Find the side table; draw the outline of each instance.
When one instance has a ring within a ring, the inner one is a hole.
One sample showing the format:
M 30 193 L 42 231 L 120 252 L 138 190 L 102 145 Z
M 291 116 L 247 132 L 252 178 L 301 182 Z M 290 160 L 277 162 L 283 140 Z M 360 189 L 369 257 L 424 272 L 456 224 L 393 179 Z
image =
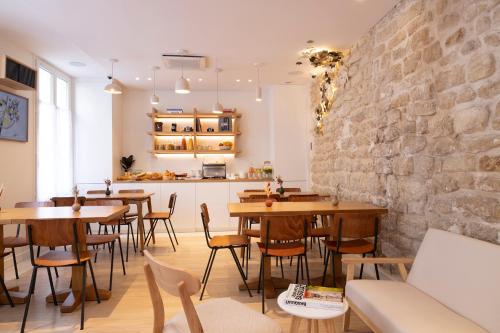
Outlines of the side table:
M 279 295 L 277 301 L 280 308 L 284 311 L 292 315 L 292 322 L 290 330 L 290 333 L 297 333 L 302 320 L 307 320 L 307 333 L 319 333 L 320 329 L 318 325 L 321 320 L 324 324 L 328 333 L 333 332 L 338 333 L 343 332 L 343 323 L 344 315 L 349 308 L 346 300 L 344 300 L 344 307 L 340 309 L 324 309 L 300 307 L 286 304 L 285 301 L 287 290 Z

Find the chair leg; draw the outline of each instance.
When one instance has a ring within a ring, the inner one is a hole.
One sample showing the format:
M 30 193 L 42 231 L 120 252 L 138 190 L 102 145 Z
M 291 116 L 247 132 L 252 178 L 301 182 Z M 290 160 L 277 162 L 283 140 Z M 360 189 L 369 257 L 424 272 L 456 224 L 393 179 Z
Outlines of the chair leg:
M 120 253 L 121 261 L 122 265 L 123 275 L 126 275 L 126 271 L 124 261 L 123 251 L 122 248 L 121 239 L 122 238 L 118 237 L 118 242 Z
M 100 297 L 98 291 L 97 286 L 93 269 L 91 262 L 91 260 L 89 260 L 88 263 L 90 269 L 91 277 L 95 294 L 96 296 L 97 303 L 99 304 L 101 301 L 100 302 Z
M 252 297 L 251 291 L 250 290 L 247 284 L 246 278 L 240 263 L 238 259 L 237 255 L 233 247 L 230 247 L 229 249 L 232 255 L 237 267 L 239 271 L 243 281 L 247 289 L 249 296 Z
M 327 251 L 326 255 L 325 256 L 325 265 L 322 280 L 322 286 L 325 286 L 325 282 L 328 266 L 329 259 L 330 255 L 330 251 Z
M 114 260 L 114 253 L 115 243 L 114 239 L 111 243 L 111 265 L 110 270 L 109 287 L 109 291 L 113 290 L 112 289 L 113 272 Z
M 375 268 L 376 276 L 377 280 L 380 280 L 380 277 L 378 268 L 378 264 L 375 264 Z M 373 253 L 372 254 L 375 259 L 376 254 L 375 256 L 375 252 Z
M 10 306 L 13 307 L 14 307 L 14 304 L 12 299 L 7 288 L 3 279 L 1 275 L 0 278 L 0 285 L 2 288 L 2 289 L 6 296 Z
M 58 270 L 57 267 L 54 267 L 54 271 L 55 271 L 56 278 L 59 278 Z
M 30 304 L 32 294 L 33 294 L 36 281 L 36 279 L 38 267 L 34 266 L 33 269 L 30 285 L 28 294 L 28 298 L 25 307 L 22 324 L 20 332 L 24 333 L 26 322 Z
M 279 257 L 281 272 L 282 277 L 284 280 L 284 273 L 283 266 L 283 262 L 282 258 L 284 257 Z
M 335 258 L 335 253 L 332 252 L 331 255 L 331 261 L 332 271 L 333 285 L 334 289 L 336 286 L 336 279 L 335 266 L 334 262 Z
M 303 282 L 304 279 L 304 272 L 303 263 L 302 256 L 298 257 L 300 258 L 300 262 L 301 274 L 301 278 Z
M 297 263 L 296 276 L 295 282 L 297 285 L 298 281 L 300 268 L 300 261 L 301 260 L 297 259 Z
M 205 283 L 206 281 L 206 280 L 208 269 L 212 260 L 212 258 L 214 254 L 214 249 L 212 249 L 210 254 L 209 259 L 207 263 L 206 268 L 204 272 L 203 278 L 202 279 L 202 283 Z
M 363 274 L 364 264 L 361 264 L 359 279 L 362 279 Z M 365 258 L 365 254 L 362 254 L 362 257 Z
M 174 250 L 175 253 L 176 251 L 176 249 L 172 238 L 167 224 L 165 219 L 164 218 L 163 222 L 166 228 L 171 244 Z
M 246 263 L 246 276 L 248 280 L 249 261 L 250 259 L 250 253 L 251 249 L 250 244 L 252 243 L 249 243 L 246 248 L 246 254 L 247 258 Z
M 168 218 L 169 223 L 171 227 L 177 246 L 179 244 L 176 236 L 175 230 L 174 230 L 172 222 L 170 218 Z
M 136 252 L 137 254 L 137 248 L 138 242 L 136 242 L 136 240 L 134 236 L 133 226 L 131 222 L 130 224 L 131 236 L 133 244 L 135 254 Z
M 320 256 L 320 258 L 323 258 L 322 254 L 321 243 L 320 238 L 317 238 L 318 247 Z
M 11 248 L 13 260 L 14 267 L 16 279 L 19 279 L 18 269 L 16 257 L 15 250 L 15 248 Z
M 265 256 L 263 255 L 261 255 L 261 272 L 260 281 L 262 294 L 261 295 L 261 301 L 262 313 L 265 314 L 265 290 L 264 271 L 264 264 Z
M 47 271 L 49 280 L 50 287 L 54 305 L 56 306 L 58 305 L 53 282 L 52 275 L 50 271 L 50 267 L 46 267 Z
M 212 260 L 209 267 L 208 266 L 208 270 L 204 285 L 203 286 L 202 292 L 200 296 L 200 301 L 201 301 L 207 284 L 208 282 L 209 276 L 214 262 L 217 251 L 217 249 L 214 249 L 214 252 Z
M 126 251 L 126 262 L 128 262 L 129 249 L 129 245 L 130 231 L 131 226 L 132 225 L 128 224 L 127 233 Z
M 85 310 L 86 290 L 86 264 L 84 263 L 83 262 L 82 277 L 81 298 L 81 319 L 80 330 L 84 330 L 84 320 Z
M 261 289 L 262 279 L 262 275 L 263 265 L 262 254 L 261 257 L 259 270 L 259 274 L 258 287 L 257 292 L 260 293 Z
M 310 280 L 309 269 L 308 264 L 307 253 L 304 254 L 304 259 L 306 268 L 306 272 L 307 284 L 308 285 L 310 284 Z

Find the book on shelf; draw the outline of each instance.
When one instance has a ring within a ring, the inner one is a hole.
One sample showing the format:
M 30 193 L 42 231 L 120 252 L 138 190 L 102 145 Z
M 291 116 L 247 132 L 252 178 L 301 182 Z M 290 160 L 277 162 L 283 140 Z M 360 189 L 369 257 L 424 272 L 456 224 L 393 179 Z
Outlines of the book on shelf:
M 290 284 L 287 291 L 285 299 L 285 304 L 290 305 L 322 309 L 341 309 L 344 307 L 343 300 L 343 288 L 334 288 L 318 286 L 308 286 L 301 284 Z

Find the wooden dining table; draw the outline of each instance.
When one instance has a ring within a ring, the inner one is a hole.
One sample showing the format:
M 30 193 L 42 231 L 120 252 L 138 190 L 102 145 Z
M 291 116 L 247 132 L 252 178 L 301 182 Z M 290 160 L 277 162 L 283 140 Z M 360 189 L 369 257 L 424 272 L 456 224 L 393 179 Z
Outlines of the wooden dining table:
M 327 198 L 330 195 L 326 194 L 322 194 L 315 192 L 298 192 L 294 191 L 292 192 L 285 192 L 284 194 L 280 195 L 278 201 L 288 201 L 289 197 L 292 196 L 296 196 L 301 195 L 305 196 L 309 195 L 313 196 L 318 195 L 318 196 Z M 260 191 L 251 191 L 249 192 L 238 192 L 237 195 L 241 201 L 241 199 L 248 199 L 252 196 L 256 195 L 261 196 L 265 195 L 265 192 Z M 272 194 L 276 194 L 278 193 L 274 193 Z
M 3 237 L 3 233 L 4 225 L 15 224 L 36 223 L 41 220 L 68 219 L 77 221 L 81 223 L 90 223 L 98 221 L 102 221 L 106 222 L 118 219 L 129 210 L 129 206 L 82 206 L 79 212 L 74 212 L 71 207 L 46 207 L 24 208 L 9 208 L 0 210 L 0 253 L 4 252 Z M 73 312 L 80 303 L 81 299 L 80 295 L 82 282 L 82 266 L 72 266 L 71 288 L 56 292 L 57 300 L 62 303 L 59 310 L 63 313 Z M 20 291 L 18 287 L 9 288 L 9 292 L 15 304 L 21 304 L 27 302 L 27 292 Z M 101 300 L 108 300 L 111 296 L 111 292 L 103 289 L 97 289 Z M 93 288 L 89 287 L 86 290 L 86 300 L 96 300 L 96 296 Z M 4 259 L 0 257 L 0 274 L 4 277 Z M 8 304 L 6 297 L 3 293 L 0 297 L 0 304 Z M 52 295 L 48 295 L 45 300 L 52 303 Z M 81 244 L 81 250 L 86 249 L 86 244 Z M 83 232 L 87 228 L 77 228 Z
M 329 201 L 312 201 L 310 202 L 274 202 L 271 207 L 267 207 L 264 202 L 250 203 L 229 203 L 228 208 L 230 216 L 243 218 L 252 217 L 257 217 L 262 218 L 276 216 L 302 216 L 321 215 L 326 216 L 341 213 L 367 213 L 384 214 L 388 212 L 386 208 L 367 203 L 348 201 L 342 201 L 335 206 Z M 271 257 L 266 257 L 264 263 L 264 275 L 266 298 L 276 298 L 279 289 L 286 289 L 290 283 L 290 280 L 280 278 L 271 276 Z M 343 276 L 341 262 L 341 256 L 335 256 L 334 269 L 338 280 L 342 280 Z M 248 282 L 250 289 L 258 289 L 258 278 Z M 245 286 L 240 284 L 240 289 L 244 290 Z
M 139 239 L 140 251 L 142 255 L 145 247 L 144 231 L 143 208 L 143 203 L 147 203 L 148 214 L 152 212 L 152 208 L 151 197 L 155 194 L 151 192 L 139 193 L 126 193 L 111 193 L 110 195 L 102 194 L 86 194 L 85 197 L 87 201 L 96 200 L 118 200 L 122 201 L 124 205 L 129 205 L 131 204 L 136 205 L 137 209 L 138 239 Z M 155 241 L 153 233 L 152 236 L 153 244 Z

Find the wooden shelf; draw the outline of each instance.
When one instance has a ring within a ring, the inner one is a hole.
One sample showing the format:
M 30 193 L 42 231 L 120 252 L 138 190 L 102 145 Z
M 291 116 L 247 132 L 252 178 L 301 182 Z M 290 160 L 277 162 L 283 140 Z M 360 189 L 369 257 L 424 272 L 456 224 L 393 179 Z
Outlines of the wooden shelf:
M 194 114 L 188 113 L 173 114 L 165 113 L 147 113 L 147 116 L 152 118 L 177 119 L 181 118 L 188 119 L 200 118 L 201 119 L 206 118 L 204 119 L 215 118 L 225 118 L 229 117 L 234 119 L 236 118 L 240 118 L 242 114 L 236 113 L 221 114 L 199 113 Z
M 152 153 L 157 154 L 195 154 L 195 151 L 193 150 L 157 150 L 153 150 Z
M 189 137 L 194 136 L 194 132 L 148 132 L 148 135 L 156 136 L 160 137 L 167 136 L 180 136 L 180 137 L 184 136 Z
M 231 154 L 235 154 L 237 153 L 233 150 L 198 150 L 197 149 L 196 154 Z
M 196 136 L 234 136 L 242 134 L 239 132 L 196 132 Z

